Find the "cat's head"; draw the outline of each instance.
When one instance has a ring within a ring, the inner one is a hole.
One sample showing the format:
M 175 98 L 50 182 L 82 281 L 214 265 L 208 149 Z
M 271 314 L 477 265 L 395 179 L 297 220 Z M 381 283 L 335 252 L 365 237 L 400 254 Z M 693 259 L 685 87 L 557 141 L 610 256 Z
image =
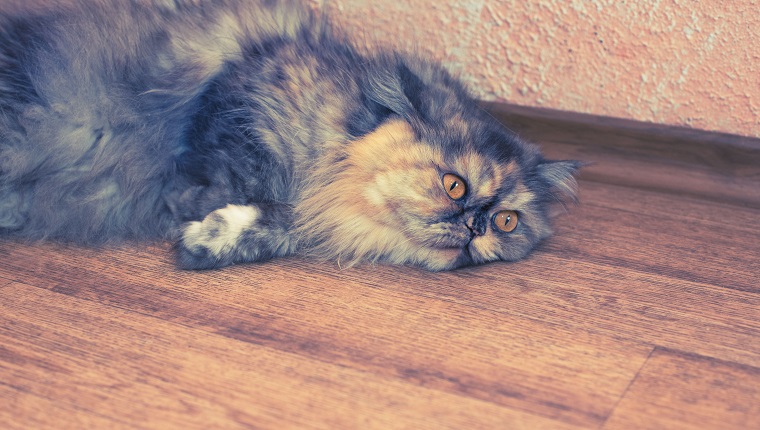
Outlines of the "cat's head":
M 478 108 L 461 87 L 442 70 L 430 65 L 414 72 L 400 63 L 394 72 L 374 77 L 367 92 L 367 102 L 377 115 L 377 125 L 361 132 L 329 166 L 323 166 L 332 181 L 307 193 L 301 216 L 317 253 L 351 263 L 369 259 L 402 264 L 413 264 L 432 270 L 445 270 L 493 261 L 512 261 L 522 258 L 551 233 L 549 215 L 551 205 L 575 198 L 577 162 L 545 160 L 535 146 L 523 142 Z

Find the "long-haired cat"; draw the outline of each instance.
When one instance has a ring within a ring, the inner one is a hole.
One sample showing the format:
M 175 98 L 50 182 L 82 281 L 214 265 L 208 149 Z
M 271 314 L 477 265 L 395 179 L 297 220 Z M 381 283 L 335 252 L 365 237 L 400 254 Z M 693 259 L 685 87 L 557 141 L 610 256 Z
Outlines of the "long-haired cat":
M 350 264 L 367 260 L 417 265 L 434 271 L 493 261 L 520 259 L 550 234 L 549 207 L 554 201 L 574 198 L 576 161 L 546 161 L 535 147 L 521 140 L 480 109 L 460 82 L 435 63 L 389 51 L 359 49 L 304 8 L 291 2 L 266 0 L 81 1 L 49 11 L 18 14 L 0 13 L 0 232 L 2 236 L 96 244 L 123 239 L 174 238 L 180 267 L 201 269 L 262 260 L 298 252 Z

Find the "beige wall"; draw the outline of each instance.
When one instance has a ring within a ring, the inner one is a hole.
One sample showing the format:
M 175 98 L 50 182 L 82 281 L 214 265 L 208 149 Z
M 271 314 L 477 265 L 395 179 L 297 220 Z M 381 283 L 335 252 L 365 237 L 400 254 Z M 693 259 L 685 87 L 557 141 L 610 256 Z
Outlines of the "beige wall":
M 327 9 L 340 22 L 369 40 L 427 52 L 443 60 L 469 82 L 476 95 L 484 99 L 662 123 L 760 137 L 760 0 L 406 0 L 311 0 Z

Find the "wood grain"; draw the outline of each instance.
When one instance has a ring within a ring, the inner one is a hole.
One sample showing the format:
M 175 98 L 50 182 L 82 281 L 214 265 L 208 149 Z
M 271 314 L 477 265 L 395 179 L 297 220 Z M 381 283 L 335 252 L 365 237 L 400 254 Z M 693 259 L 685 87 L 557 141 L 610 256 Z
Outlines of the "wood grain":
M 581 175 L 581 204 L 556 220 L 557 233 L 524 262 L 493 264 L 446 273 L 430 273 L 409 267 L 368 266 L 343 271 L 335 265 L 297 257 L 209 272 L 176 271 L 169 244 L 138 244 L 92 249 L 48 243 L 0 242 L 0 421 L 8 428 L 622 428 L 753 428 L 759 419 L 757 392 L 760 363 L 760 207 L 760 144 L 757 140 L 685 130 L 676 130 L 501 106 L 496 112 L 554 156 L 578 156 L 593 163 Z
M 176 323 L 64 296 L 21 284 L 13 284 L 2 289 L 6 310 L 0 317 L 4 377 L 13 380 L 15 390 L 40 396 L 54 396 L 57 403 L 75 409 L 102 414 L 145 428 L 207 428 L 218 426 L 233 428 L 385 428 L 396 427 L 428 429 L 451 428 L 492 428 L 507 424 L 512 428 L 572 428 L 562 423 L 464 396 L 455 395 L 371 373 L 205 332 Z
M 16 386 L 8 386 L 0 382 L 0 402 L 4 405 L 0 409 L 0 420 L 3 424 L 3 429 L 14 430 L 20 430 L 54 428 L 89 429 L 126 429 L 135 427 L 102 415 L 91 411 L 82 410 L 72 406 L 64 405 L 59 401 L 52 400 L 31 394 Z
M 99 277 L 81 274 L 79 262 L 38 247 L 36 253 L 46 255 L 46 270 L 59 274 L 49 288 L 56 292 L 83 298 L 195 327 L 247 342 L 274 347 L 320 360 L 357 368 L 386 376 L 410 380 L 417 384 L 526 410 L 580 425 L 592 425 L 602 420 L 649 353 L 649 347 L 566 330 L 555 326 L 527 325 L 527 321 L 506 314 L 445 301 L 423 301 L 413 292 L 396 292 L 376 286 L 394 282 L 389 273 L 355 270 L 364 280 L 345 277 L 336 283 L 334 273 L 322 273 L 317 263 L 304 267 L 302 262 L 292 260 L 301 267 L 296 269 L 285 263 L 227 270 L 228 279 L 219 283 L 210 272 L 205 282 L 189 282 L 196 274 L 173 271 L 167 263 L 150 264 L 151 255 L 144 255 L 143 272 L 133 278 L 121 271 L 109 275 L 106 267 L 134 261 L 134 253 L 100 253 L 87 257 L 90 267 L 103 274 Z M 563 383 L 546 385 L 544 379 L 549 372 L 561 377 Z M 168 293 L 154 285 L 176 285 Z M 255 284 L 247 285 L 246 276 L 256 279 Z M 222 295 L 215 287 L 229 289 Z M 151 285 L 144 285 L 144 278 L 151 279 Z M 429 286 L 423 283 L 416 286 L 426 290 Z M 81 279 L 93 279 L 93 283 L 84 283 Z M 508 344 L 509 354 L 502 349 Z
M 640 373 L 622 401 L 604 427 L 609 430 L 634 428 L 641 429 L 760 429 L 760 368 L 745 366 L 680 352 L 657 349 Z

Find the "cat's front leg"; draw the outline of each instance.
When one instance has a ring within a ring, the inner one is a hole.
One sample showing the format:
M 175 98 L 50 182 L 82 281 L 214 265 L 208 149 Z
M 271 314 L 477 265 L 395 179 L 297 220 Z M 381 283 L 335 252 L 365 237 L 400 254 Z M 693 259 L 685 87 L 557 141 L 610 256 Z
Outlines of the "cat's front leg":
M 185 223 L 181 230 L 181 237 L 177 245 L 177 258 L 179 267 L 186 269 L 206 269 L 217 268 L 239 263 L 261 261 L 290 254 L 295 250 L 295 241 L 288 232 L 292 218 L 291 206 L 280 204 L 261 204 L 239 205 L 230 204 L 207 214 L 203 220 Z

